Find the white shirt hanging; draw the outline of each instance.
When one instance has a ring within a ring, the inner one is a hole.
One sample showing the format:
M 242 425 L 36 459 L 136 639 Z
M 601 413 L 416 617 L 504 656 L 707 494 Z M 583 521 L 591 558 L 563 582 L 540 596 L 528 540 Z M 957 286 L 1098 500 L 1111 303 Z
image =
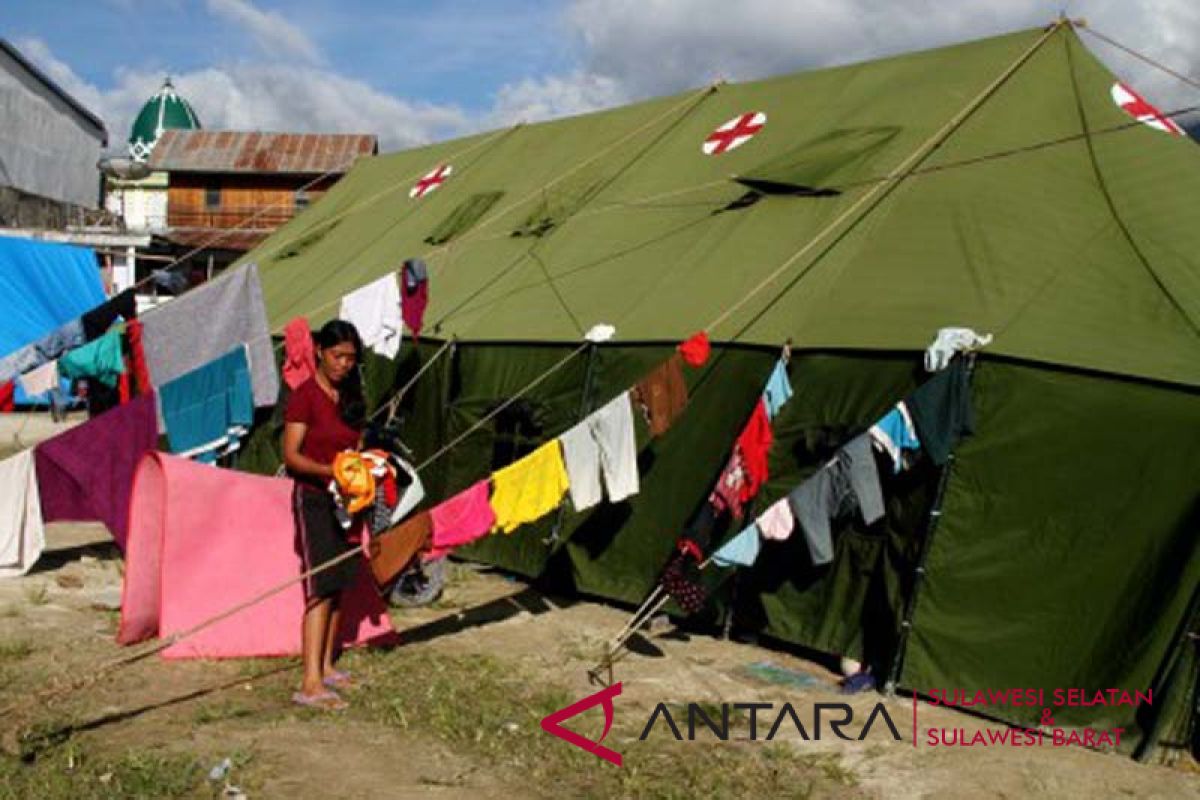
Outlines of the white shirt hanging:
M 389 273 L 379 279 L 355 290 L 343 297 L 340 306 L 339 317 L 354 324 L 363 340 L 364 346 L 385 357 L 394 359 L 400 350 L 403 328 L 399 286 L 394 273 Z

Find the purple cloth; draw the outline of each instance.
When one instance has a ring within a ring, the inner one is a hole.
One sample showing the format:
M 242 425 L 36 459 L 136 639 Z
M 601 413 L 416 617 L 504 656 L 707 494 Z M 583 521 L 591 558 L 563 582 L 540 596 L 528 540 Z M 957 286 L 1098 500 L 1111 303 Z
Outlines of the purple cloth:
M 38 445 L 35 449 L 36 470 L 44 521 L 101 521 L 107 526 L 119 548 L 124 552 L 128 528 L 128 512 L 133 479 L 137 465 L 145 453 L 156 449 L 158 439 L 155 395 L 151 391 Z

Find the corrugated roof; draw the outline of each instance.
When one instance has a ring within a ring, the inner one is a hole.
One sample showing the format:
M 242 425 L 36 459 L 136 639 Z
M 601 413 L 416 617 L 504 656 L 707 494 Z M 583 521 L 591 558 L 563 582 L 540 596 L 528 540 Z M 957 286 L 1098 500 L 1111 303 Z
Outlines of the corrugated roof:
M 197 130 L 166 130 L 158 140 L 149 161 L 150 169 L 171 172 L 203 172 L 318 175 L 330 172 L 346 172 L 357 158 L 377 153 L 377 138 L 368 134 L 306 134 Z

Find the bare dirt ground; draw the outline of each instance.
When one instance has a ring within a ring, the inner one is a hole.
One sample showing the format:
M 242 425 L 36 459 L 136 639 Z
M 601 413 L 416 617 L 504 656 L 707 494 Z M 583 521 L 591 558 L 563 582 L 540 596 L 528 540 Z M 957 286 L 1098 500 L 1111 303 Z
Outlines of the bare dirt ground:
M 792 702 L 807 726 L 816 702 L 841 702 L 834 675 L 789 653 L 679 632 L 667 624 L 615 668 L 624 690 L 616 701 L 616 725 L 604 743 L 625 755 L 625 767 L 613 767 L 542 732 L 537 723 L 548 712 L 597 691 L 586 675 L 603 642 L 628 620 L 628 611 L 596 603 L 545 596 L 523 583 L 467 565 L 457 565 L 444 597 L 431 608 L 392 611 L 405 642 L 393 650 L 349 653 L 344 662 L 363 680 L 346 712 L 324 713 L 299 709 L 287 701 L 298 680 L 298 663 L 290 659 L 201 662 L 141 661 L 53 704 L 32 709 L 35 735 L 24 739 L 25 762 L 6 756 L 0 769 L 0 797 L 236 797 L 233 785 L 249 797 L 606 797 L 779 796 L 843 798 L 1200 797 L 1200 775 L 1192 765 L 1172 768 L 1140 765 L 1125 757 L 1074 748 L 986 748 L 934 750 L 910 743 L 911 701 L 868 693 L 850 697 L 857 729 L 880 700 L 901 730 L 899 743 L 873 729 L 866 741 L 804 740 L 789 725 L 769 744 L 760 718 L 757 742 L 749 742 L 748 720 L 735 714 L 728 743 L 699 730 L 696 741 L 676 741 L 660 723 L 645 742 L 638 738 L 654 706 L 665 701 L 686 737 L 686 702 L 703 703 L 713 713 L 721 702 Z M 18 701 L 57 678 L 77 677 L 124 652 L 114 642 L 122 563 L 99 525 L 51 525 L 48 534 L 52 548 L 28 577 L 0 582 L 0 707 Z M 990 724 L 944 709 L 922 710 L 922 723 L 977 730 Z M 747 669 L 762 661 L 791 671 L 789 683 L 772 682 Z M 594 708 L 569 725 L 589 736 L 599 735 L 603 713 Z M 209 781 L 209 770 L 229 758 L 226 776 Z

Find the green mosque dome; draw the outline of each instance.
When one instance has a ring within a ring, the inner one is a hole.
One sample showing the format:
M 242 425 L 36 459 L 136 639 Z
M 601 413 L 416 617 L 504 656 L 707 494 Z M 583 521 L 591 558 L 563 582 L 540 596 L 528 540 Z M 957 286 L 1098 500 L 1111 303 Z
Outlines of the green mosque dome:
M 145 161 L 149 156 L 156 142 L 163 132 L 168 129 L 199 129 L 201 125 L 197 116 L 189 103 L 178 95 L 168 76 L 161 89 L 145 103 L 134 121 L 129 140 L 129 151 L 132 158 L 137 161 Z

